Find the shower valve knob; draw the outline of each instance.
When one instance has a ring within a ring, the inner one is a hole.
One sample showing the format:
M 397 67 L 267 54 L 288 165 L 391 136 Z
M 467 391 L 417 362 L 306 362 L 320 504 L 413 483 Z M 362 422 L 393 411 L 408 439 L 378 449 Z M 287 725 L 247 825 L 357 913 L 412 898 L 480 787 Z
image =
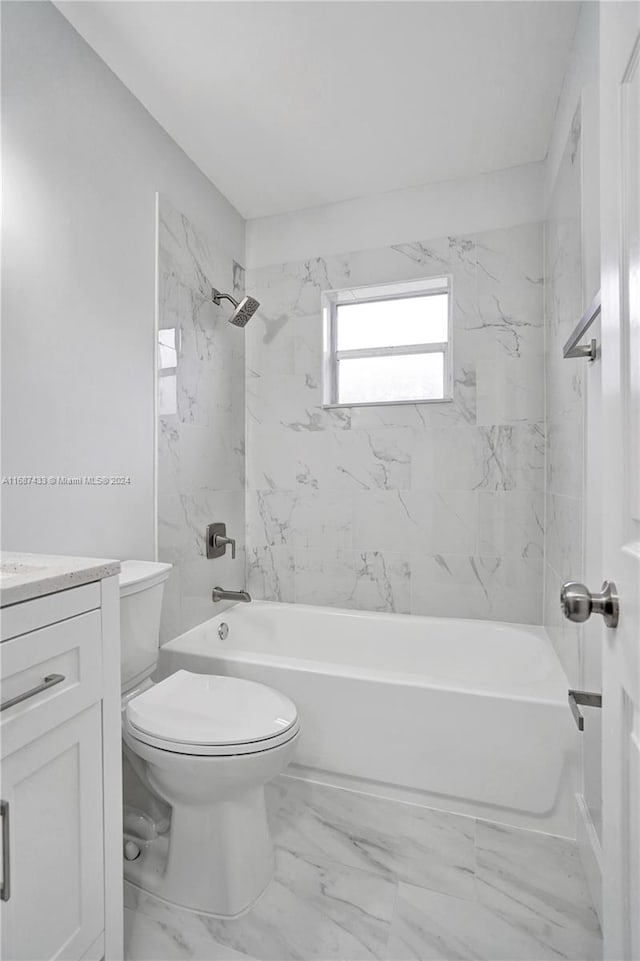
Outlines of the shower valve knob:
M 579 623 L 586 621 L 594 613 L 601 614 L 607 627 L 614 628 L 618 625 L 619 611 L 619 602 L 616 585 L 612 582 L 605 581 L 602 586 L 601 593 L 590 592 L 586 586 L 577 582 L 567 582 L 562 586 L 560 599 L 563 613 L 568 620 Z
M 221 535 L 214 535 L 214 547 L 226 551 L 226 546 L 231 545 L 231 556 L 234 561 L 236 557 L 236 539 Z
M 206 554 L 208 559 L 222 557 L 226 552 L 227 546 L 231 546 L 232 560 L 236 558 L 236 539 L 227 536 L 226 531 L 226 525 L 223 523 L 214 523 L 208 525 L 206 531 Z

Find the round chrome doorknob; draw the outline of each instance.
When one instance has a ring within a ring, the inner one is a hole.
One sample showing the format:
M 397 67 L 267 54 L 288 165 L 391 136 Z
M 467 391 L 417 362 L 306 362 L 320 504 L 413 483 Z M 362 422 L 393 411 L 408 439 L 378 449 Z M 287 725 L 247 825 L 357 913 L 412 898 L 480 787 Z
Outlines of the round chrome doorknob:
M 591 593 L 585 585 L 577 582 L 567 582 L 562 586 L 560 600 L 564 616 L 571 621 L 580 623 L 586 621 L 592 613 L 597 613 L 603 616 L 606 626 L 613 628 L 617 626 L 619 615 L 619 601 L 616 586 L 613 582 L 604 581 L 600 593 Z
M 585 585 L 577 582 L 567 582 L 562 585 L 560 598 L 562 611 L 565 617 L 570 620 L 576 622 L 584 622 L 590 617 L 592 608 L 591 603 L 591 594 Z

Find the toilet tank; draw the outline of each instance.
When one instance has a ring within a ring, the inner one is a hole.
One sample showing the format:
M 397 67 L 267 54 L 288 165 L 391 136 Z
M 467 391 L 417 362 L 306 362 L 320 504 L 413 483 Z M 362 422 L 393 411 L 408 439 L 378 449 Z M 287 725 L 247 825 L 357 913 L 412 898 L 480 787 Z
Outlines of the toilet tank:
M 121 683 L 123 692 L 133 688 L 153 672 L 158 661 L 160 620 L 164 585 L 169 576 L 172 565 L 167 563 L 131 560 L 122 562 L 120 576 Z

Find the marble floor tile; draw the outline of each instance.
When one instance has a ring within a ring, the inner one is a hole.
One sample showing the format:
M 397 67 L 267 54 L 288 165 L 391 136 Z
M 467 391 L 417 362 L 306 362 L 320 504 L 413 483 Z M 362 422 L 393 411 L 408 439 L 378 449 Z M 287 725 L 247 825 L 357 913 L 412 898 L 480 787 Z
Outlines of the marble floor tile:
M 171 906 L 135 889 L 136 911 L 160 923 L 163 934 L 187 950 L 200 950 L 203 941 L 210 940 L 243 955 L 267 961 L 286 961 L 290 959 L 367 959 L 384 957 L 396 895 L 396 884 L 378 876 L 340 866 L 318 865 L 284 851 L 278 851 L 275 877 L 258 903 L 244 916 L 231 920 L 216 919 Z M 186 953 L 175 958 L 200 956 Z
M 483 905 L 407 885 L 400 884 L 387 952 L 387 961 L 405 961 L 410 958 L 422 961 L 517 961 L 545 961 L 552 958 L 565 957 L 551 950 L 524 929 Z
M 301 856 L 322 861 L 330 861 L 465 898 L 474 898 L 474 820 L 460 816 L 295 779 L 283 777 L 268 786 L 268 805 L 275 842 L 279 848 Z
M 582 871 L 576 845 L 568 841 L 288 777 L 281 777 L 268 787 L 268 806 L 276 848 L 276 873 L 270 885 L 254 907 L 239 919 L 221 920 L 170 905 L 125 883 L 125 961 L 288 961 L 292 959 L 335 961 L 382 958 L 388 961 L 466 959 L 486 961 L 597 961 L 601 956 L 601 934 Z
M 478 822 L 476 830 L 476 888 L 478 902 L 496 915 L 505 919 L 552 952 L 551 956 L 571 958 L 587 961 L 601 957 L 601 934 L 598 920 L 592 905 L 576 844 L 556 837 L 508 828 L 485 822 Z
M 125 908 L 124 915 L 124 961 L 193 961 L 246 961 L 247 956 L 207 938 L 199 939 L 187 936 L 175 925 L 166 923 L 158 919 L 153 919 L 141 913 Z

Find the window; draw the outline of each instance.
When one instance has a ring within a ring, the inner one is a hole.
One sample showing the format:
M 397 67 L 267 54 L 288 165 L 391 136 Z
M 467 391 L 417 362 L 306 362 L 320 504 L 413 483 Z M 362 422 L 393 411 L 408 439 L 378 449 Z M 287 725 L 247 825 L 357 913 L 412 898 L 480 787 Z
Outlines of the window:
M 178 332 L 176 328 L 158 329 L 158 412 L 160 416 L 169 416 L 177 413 L 177 366 L 178 344 Z
M 443 401 L 451 398 L 450 363 L 450 278 L 441 278 L 323 292 L 324 350 L 324 406 L 342 406 Z

